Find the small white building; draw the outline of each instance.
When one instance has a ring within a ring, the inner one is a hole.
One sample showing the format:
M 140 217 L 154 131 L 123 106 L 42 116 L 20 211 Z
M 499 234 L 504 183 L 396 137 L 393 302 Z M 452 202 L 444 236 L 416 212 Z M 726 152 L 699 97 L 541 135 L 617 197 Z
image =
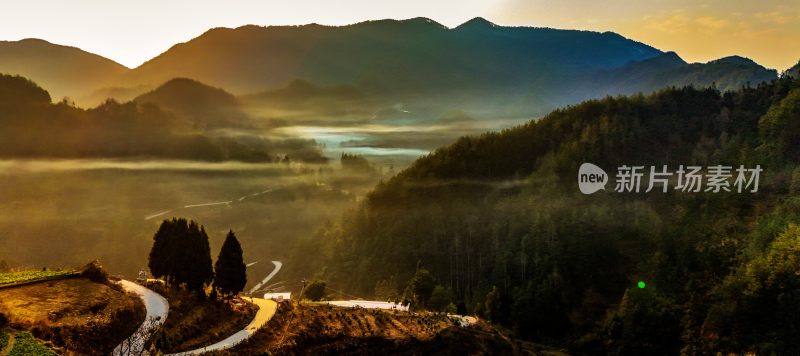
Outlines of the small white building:
M 265 293 L 264 295 L 264 299 L 273 300 L 279 302 L 291 300 L 291 292 L 283 292 L 279 293 Z

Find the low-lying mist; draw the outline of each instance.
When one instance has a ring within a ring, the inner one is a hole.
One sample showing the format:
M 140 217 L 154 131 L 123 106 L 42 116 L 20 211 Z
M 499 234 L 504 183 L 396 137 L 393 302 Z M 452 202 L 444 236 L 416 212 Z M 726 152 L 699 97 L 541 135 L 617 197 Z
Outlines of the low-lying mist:
M 255 164 L 231 162 L 209 163 L 186 161 L 74 160 L 40 161 L 12 160 L 0 162 L 0 258 L 13 267 L 51 267 L 74 266 L 98 258 L 111 272 L 131 276 L 146 266 L 153 235 L 163 219 L 182 217 L 196 220 L 208 230 L 214 259 L 228 230 L 233 228 L 242 243 L 246 262 L 277 260 L 287 262 L 296 241 L 311 238 L 317 228 L 337 218 L 382 177 L 375 172 L 345 170 L 336 165 L 284 164 Z M 271 271 L 272 264 L 265 262 L 250 267 L 250 282 L 255 283 Z M 286 263 L 282 272 L 291 275 L 292 263 Z

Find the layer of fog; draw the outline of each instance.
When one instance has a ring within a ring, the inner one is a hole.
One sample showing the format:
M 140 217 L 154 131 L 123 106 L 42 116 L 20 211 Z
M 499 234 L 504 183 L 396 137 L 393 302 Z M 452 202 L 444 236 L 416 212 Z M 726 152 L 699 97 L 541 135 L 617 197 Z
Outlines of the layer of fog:
M 346 172 L 336 165 L 220 163 L 177 161 L 94 160 L 35 161 L 0 161 L 0 258 L 12 266 L 43 267 L 75 266 L 98 258 L 111 272 L 131 276 L 146 266 L 153 235 L 161 221 L 175 216 L 194 219 L 205 226 L 210 237 L 212 254 L 215 259 L 227 231 L 233 228 L 243 245 L 246 262 L 289 259 L 296 241 L 312 237 L 319 227 L 336 220 L 382 177 Z M 250 280 L 257 281 L 268 272 L 270 266 L 257 264 L 250 268 Z M 282 273 L 291 276 L 293 266 L 287 265 Z

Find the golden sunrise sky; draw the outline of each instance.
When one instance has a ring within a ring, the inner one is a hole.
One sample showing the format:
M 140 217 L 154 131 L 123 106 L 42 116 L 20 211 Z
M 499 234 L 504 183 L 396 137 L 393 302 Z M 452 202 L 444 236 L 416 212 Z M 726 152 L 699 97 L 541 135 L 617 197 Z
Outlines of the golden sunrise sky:
M 702 62 L 733 54 L 749 57 L 767 67 L 783 70 L 798 62 L 800 55 L 800 0 L 767 0 L 755 1 L 733 0 L 645 0 L 633 1 L 611 0 L 344 0 L 230 0 L 226 1 L 146 0 L 129 1 L 119 0 L 0 0 L 0 40 L 17 40 L 25 38 L 40 38 L 55 43 L 74 46 L 112 59 L 129 67 L 134 67 L 165 51 L 175 43 L 187 41 L 214 27 L 236 27 L 247 24 L 274 25 L 317 23 L 333 25 L 347 24 L 370 19 L 428 17 L 452 28 L 473 17 L 480 16 L 498 24 L 608 31 L 613 31 L 663 50 L 673 50 L 689 62 Z

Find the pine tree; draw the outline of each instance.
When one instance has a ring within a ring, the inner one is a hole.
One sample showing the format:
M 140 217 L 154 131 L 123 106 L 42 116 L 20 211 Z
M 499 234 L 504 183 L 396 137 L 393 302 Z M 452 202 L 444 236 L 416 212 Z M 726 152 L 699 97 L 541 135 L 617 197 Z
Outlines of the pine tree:
M 208 237 L 203 227 L 199 226 L 196 222 L 173 218 L 172 220 L 164 220 L 154 236 L 154 242 L 150 252 L 148 265 L 153 276 L 164 279 L 171 285 L 177 285 L 185 284 L 188 289 L 196 291 L 203 291 L 203 287 L 213 279 L 213 271 Z
M 246 272 L 246 266 L 243 261 L 243 252 L 240 244 L 233 231 L 230 230 L 221 248 L 219 255 L 215 264 L 215 269 L 214 286 L 222 296 L 227 296 L 234 295 L 242 291 L 247 281 Z
M 163 221 L 153 238 L 154 242 L 150 252 L 148 266 L 153 276 L 157 278 L 165 278 L 168 283 L 179 283 L 178 279 L 178 275 L 180 267 L 178 259 L 180 255 L 179 246 L 184 232 L 188 229 L 186 219 L 172 219 Z
M 203 227 L 198 225 L 195 221 L 190 221 L 187 238 L 182 239 L 183 262 L 183 266 L 180 280 L 186 283 L 187 289 L 195 291 L 202 292 L 205 285 L 212 281 L 214 273 L 210 253 L 210 249 L 208 237 Z
M 409 281 L 409 285 L 417 303 L 423 307 L 427 305 L 428 300 L 429 300 L 436 285 L 436 280 L 432 273 L 423 267 L 421 261 L 418 261 L 416 273 L 413 278 Z

